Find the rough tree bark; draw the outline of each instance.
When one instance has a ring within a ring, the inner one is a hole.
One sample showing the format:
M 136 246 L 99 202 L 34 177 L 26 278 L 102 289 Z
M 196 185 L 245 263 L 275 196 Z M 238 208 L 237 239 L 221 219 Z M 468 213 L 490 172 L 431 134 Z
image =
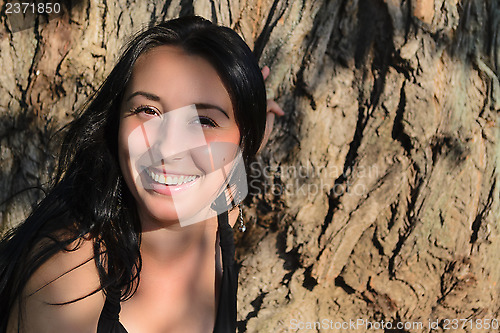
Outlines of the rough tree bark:
M 35 189 L 12 195 L 33 185 L 43 189 L 53 168 L 56 141 L 51 139 L 56 129 L 67 122 L 111 69 L 126 36 L 153 21 L 195 13 L 236 29 L 254 49 L 262 64 L 273 69 L 267 84 L 287 113 L 279 122 L 267 148 L 251 169 L 250 194 L 245 209 L 248 231 L 238 234 L 238 258 L 241 264 L 239 300 L 239 332 L 295 332 L 293 319 L 306 323 L 327 319 L 336 322 L 354 320 L 422 322 L 425 328 L 411 327 L 398 332 L 429 332 L 428 320 L 446 324 L 445 319 L 500 319 L 499 169 L 500 53 L 500 2 L 493 0 L 371 0 L 293 1 L 289 0 L 131 1 L 84 0 L 63 4 L 64 15 L 47 20 L 47 16 L 37 15 L 29 28 L 16 32 L 2 2 L 0 21 L 0 154 L 1 218 L 4 229 L 20 222 L 44 192 Z M 455 332 L 492 332 L 469 322 Z M 334 328 L 316 331 L 342 331 Z

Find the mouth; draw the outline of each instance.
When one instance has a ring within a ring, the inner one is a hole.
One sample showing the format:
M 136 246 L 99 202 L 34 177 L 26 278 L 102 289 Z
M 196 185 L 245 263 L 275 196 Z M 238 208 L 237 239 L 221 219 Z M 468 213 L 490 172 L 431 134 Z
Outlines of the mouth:
M 152 180 L 160 184 L 170 186 L 177 186 L 189 183 L 194 181 L 201 176 L 195 175 L 189 175 L 171 174 L 160 172 L 155 171 L 151 169 L 147 169 L 146 172 Z

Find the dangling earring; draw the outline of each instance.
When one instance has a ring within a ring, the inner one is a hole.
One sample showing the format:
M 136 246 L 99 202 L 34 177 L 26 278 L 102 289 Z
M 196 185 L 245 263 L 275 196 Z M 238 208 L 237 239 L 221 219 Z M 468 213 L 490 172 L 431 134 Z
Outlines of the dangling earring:
M 122 203 L 122 188 L 123 184 L 121 180 L 122 179 L 118 179 L 117 197 L 117 208 L 120 209 L 121 209 Z
M 238 204 L 239 212 L 239 220 L 240 224 L 239 229 L 241 232 L 245 232 L 246 230 L 246 225 L 245 227 L 242 213 L 241 203 L 239 206 Z

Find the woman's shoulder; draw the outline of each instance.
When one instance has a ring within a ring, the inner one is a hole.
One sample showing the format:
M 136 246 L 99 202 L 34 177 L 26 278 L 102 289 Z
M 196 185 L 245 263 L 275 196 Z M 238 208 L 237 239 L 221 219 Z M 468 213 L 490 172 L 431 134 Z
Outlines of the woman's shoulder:
M 59 251 L 39 267 L 29 279 L 22 294 L 23 306 L 26 310 L 22 316 L 22 322 L 27 332 L 31 332 L 30 328 L 39 332 L 47 331 L 74 332 L 95 332 L 100 314 L 106 298 L 101 288 L 99 275 L 95 264 L 92 240 L 81 238 L 69 246 L 70 251 Z M 17 311 L 12 311 L 11 320 L 15 318 Z
M 49 304 L 66 303 L 84 296 L 100 288 L 100 281 L 98 272 L 94 260 L 93 243 L 92 239 L 80 238 L 68 246 L 66 250 L 58 252 L 50 258 L 36 270 L 27 283 L 24 293 L 26 297 L 43 297 Z

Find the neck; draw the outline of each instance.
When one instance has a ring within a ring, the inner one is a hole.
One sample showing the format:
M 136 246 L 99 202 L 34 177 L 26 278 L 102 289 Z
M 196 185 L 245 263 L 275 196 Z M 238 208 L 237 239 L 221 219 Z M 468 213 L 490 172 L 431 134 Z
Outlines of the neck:
M 141 224 L 143 229 L 141 240 L 141 254 L 161 262 L 169 262 L 172 260 L 178 260 L 192 251 L 211 244 L 215 240 L 217 229 L 217 219 L 216 217 L 187 226 L 182 226 L 177 222 L 173 222 L 166 224 L 160 223 L 150 218 L 140 215 Z

